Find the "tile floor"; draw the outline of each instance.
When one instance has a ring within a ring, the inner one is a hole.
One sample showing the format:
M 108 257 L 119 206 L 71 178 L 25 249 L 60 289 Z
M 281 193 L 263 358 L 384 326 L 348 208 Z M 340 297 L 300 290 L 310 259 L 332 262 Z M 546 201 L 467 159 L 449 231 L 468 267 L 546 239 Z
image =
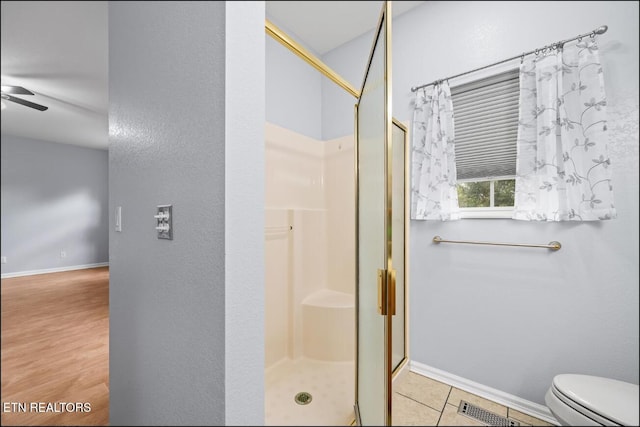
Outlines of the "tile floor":
M 393 425 L 402 426 L 483 426 L 484 424 L 466 416 L 457 413 L 461 400 L 463 400 L 499 415 L 508 417 L 520 422 L 520 426 L 552 426 L 548 422 L 532 417 L 510 408 L 426 377 L 409 371 L 394 383 L 393 410 L 392 418 Z
M 291 426 L 320 425 L 326 426 L 355 425 L 353 418 L 353 363 L 332 363 L 303 359 L 295 362 L 287 361 L 268 372 L 265 379 L 266 391 L 265 425 Z M 392 419 L 394 426 L 484 426 L 484 424 L 466 416 L 457 413 L 461 399 L 489 411 L 519 421 L 521 426 L 550 426 L 554 425 L 510 408 L 413 372 L 407 372 L 394 382 L 393 410 Z M 302 406 L 295 403 L 293 397 L 300 390 L 311 392 L 314 398 L 310 404 Z

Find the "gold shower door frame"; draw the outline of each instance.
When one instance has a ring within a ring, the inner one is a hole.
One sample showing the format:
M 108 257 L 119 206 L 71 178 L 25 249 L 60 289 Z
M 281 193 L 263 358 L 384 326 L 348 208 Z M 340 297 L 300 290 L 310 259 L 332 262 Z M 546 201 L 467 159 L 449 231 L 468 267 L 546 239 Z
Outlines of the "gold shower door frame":
M 406 326 L 404 341 L 404 356 L 395 366 L 393 359 L 393 325 L 396 312 L 396 273 L 393 261 L 398 257 L 405 291 L 406 252 L 406 128 L 392 119 L 391 2 L 384 1 L 373 39 L 365 74 L 355 110 L 356 160 L 356 243 L 357 261 L 356 314 L 357 320 L 356 335 L 356 420 L 358 425 L 392 425 L 393 376 L 406 362 Z M 400 202 L 402 230 L 394 230 L 394 202 Z M 394 174 L 394 148 L 400 148 L 400 174 Z M 401 131 L 405 137 L 394 146 L 394 126 Z M 394 194 L 394 179 L 402 181 L 402 195 Z M 402 236 L 400 252 L 394 242 L 394 235 Z M 404 292 L 404 309 L 401 313 L 406 314 L 406 292 Z

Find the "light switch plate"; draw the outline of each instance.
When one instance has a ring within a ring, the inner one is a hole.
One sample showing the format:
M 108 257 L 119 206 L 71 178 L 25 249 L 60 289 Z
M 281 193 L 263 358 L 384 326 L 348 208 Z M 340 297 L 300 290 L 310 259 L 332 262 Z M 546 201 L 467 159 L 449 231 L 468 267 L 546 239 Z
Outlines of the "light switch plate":
M 7 262 L 7 258 L 6 256 L 2 256 L 1 258 L 1 262 L 2 264 L 6 264 Z
M 164 239 L 173 240 L 173 229 L 172 222 L 173 216 L 172 209 L 172 205 L 157 205 L 156 223 L 156 227 L 157 235 L 158 239 Z
M 122 223 L 121 210 L 122 210 L 121 206 L 117 206 L 115 210 L 115 231 L 118 232 L 122 232 Z

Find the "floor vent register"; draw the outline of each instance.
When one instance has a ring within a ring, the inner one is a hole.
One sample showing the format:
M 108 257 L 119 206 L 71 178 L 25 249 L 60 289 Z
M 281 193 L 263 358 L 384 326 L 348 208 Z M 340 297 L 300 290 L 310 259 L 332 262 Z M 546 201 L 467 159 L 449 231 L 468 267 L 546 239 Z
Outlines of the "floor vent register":
M 461 401 L 458 409 L 458 413 L 485 424 L 489 426 L 520 426 L 519 422 L 491 412 L 465 401 Z

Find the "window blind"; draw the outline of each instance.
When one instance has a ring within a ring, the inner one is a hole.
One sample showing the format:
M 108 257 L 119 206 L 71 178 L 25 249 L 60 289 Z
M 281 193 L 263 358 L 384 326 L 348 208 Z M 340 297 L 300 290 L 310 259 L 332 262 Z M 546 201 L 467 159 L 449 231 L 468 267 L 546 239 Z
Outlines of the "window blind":
M 515 176 L 516 154 L 516 143 L 518 126 L 519 102 L 519 70 L 515 69 L 500 74 L 451 88 L 454 117 L 455 148 L 457 180 L 475 180 L 498 177 Z

